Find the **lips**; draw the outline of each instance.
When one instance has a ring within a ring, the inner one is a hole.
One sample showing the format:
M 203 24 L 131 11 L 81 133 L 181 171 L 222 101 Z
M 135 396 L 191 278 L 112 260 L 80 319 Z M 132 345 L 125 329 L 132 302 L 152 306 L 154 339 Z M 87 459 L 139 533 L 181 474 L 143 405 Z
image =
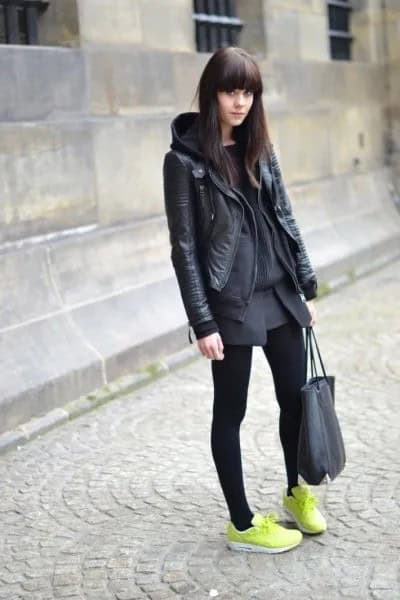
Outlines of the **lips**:
M 231 113 L 232 115 L 237 116 L 244 116 L 244 113 Z

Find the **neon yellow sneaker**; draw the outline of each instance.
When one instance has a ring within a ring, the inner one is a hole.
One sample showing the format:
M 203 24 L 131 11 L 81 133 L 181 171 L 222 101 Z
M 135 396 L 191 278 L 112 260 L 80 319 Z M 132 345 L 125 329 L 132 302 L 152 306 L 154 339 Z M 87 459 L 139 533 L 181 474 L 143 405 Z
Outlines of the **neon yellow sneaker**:
M 233 550 L 240 551 L 254 552 L 277 553 L 286 551 L 292 549 L 300 543 L 303 537 L 301 531 L 294 529 L 286 529 L 278 524 L 279 518 L 276 512 L 271 512 L 264 516 L 255 513 L 251 522 L 253 526 L 243 532 L 238 531 L 231 521 L 227 527 L 228 546 Z
M 292 488 L 293 496 L 286 496 L 286 488 L 284 488 L 282 498 L 285 512 L 292 517 L 301 531 L 311 534 L 321 533 L 327 529 L 327 524 L 325 519 L 316 506 L 320 501 L 312 494 L 308 484 L 301 484 Z

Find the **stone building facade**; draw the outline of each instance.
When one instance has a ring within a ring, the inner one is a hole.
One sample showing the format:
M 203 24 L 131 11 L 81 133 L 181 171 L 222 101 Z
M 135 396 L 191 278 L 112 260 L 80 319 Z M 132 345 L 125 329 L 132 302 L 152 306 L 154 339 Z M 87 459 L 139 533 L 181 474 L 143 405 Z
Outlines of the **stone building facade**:
M 163 205 L 161 163 L 170 141 L 169 123 L 178 111 L 197 110 L 192 100 L 198 78 L 210 54 L 197 51 L 192 0 L 52 0 L 38 19 L 38 45 L 0 44 L 0 273 L 3 284 L 0 290 L 0 433 L 141 367 L 186 344 L 186 320 L 169 257 L 168 237 Z M 263 74 L 268 122 L 295 210 L 323 287 L 337 284 L 393 257 L 399 251 L 400 127 L 400 6 L 398 0 L 353 0 L 351 4 L 351 60 L 334 60 L 330 54 L 327 0 L 236 0 L 237 16 L 244 24 L 237 44 L 255 54 Z

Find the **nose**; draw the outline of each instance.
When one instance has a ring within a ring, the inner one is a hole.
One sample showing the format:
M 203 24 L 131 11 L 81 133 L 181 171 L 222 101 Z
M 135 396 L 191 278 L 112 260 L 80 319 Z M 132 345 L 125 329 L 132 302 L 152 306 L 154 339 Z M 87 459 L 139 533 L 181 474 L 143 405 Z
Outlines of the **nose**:
M 237 107 L 244 106 L 245 104 L 245 95 L 243 94 L 241 94 L 236 97 L 236 101 L 235 103 Z

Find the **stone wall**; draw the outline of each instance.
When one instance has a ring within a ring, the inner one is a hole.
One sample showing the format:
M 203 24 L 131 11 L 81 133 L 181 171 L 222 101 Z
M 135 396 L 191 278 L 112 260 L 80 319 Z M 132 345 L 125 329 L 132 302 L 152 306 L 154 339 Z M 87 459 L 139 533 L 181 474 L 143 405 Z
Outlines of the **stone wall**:
M 162 190 L 162 159 L 170 144 L 170 122 L 178 112 L 198 109 L 192 102 L 198 78 L 210 55 L 196 53 L 190 0 L 165 2 L 160 0 L 53 0 L 40 25 L 41 47 L 2 46 L 0 50 L 0 272 L 3 284 L 0 293 L 0 433 L 137 369 L 187 344 L 186 319 L 172 268 Z M 255 53 L 264 77 L 266 114 L 294 208 L 323 289 L 391 259 L 398 253 L 400 225 L 396 207 L 396 161 L 399 145 L 399 10 L 394 2 L 386 1 L 386 15 L 378 11 L 379 2 L 359 2 L 354 11 L 354 62 L 330 61 L 327 34 L 326 4 L 321 0 L 238 0 L 238 13 L 247 24 L 240 44 Z M 388 34 L 386 47 L 382 42 L 382 17 Z

